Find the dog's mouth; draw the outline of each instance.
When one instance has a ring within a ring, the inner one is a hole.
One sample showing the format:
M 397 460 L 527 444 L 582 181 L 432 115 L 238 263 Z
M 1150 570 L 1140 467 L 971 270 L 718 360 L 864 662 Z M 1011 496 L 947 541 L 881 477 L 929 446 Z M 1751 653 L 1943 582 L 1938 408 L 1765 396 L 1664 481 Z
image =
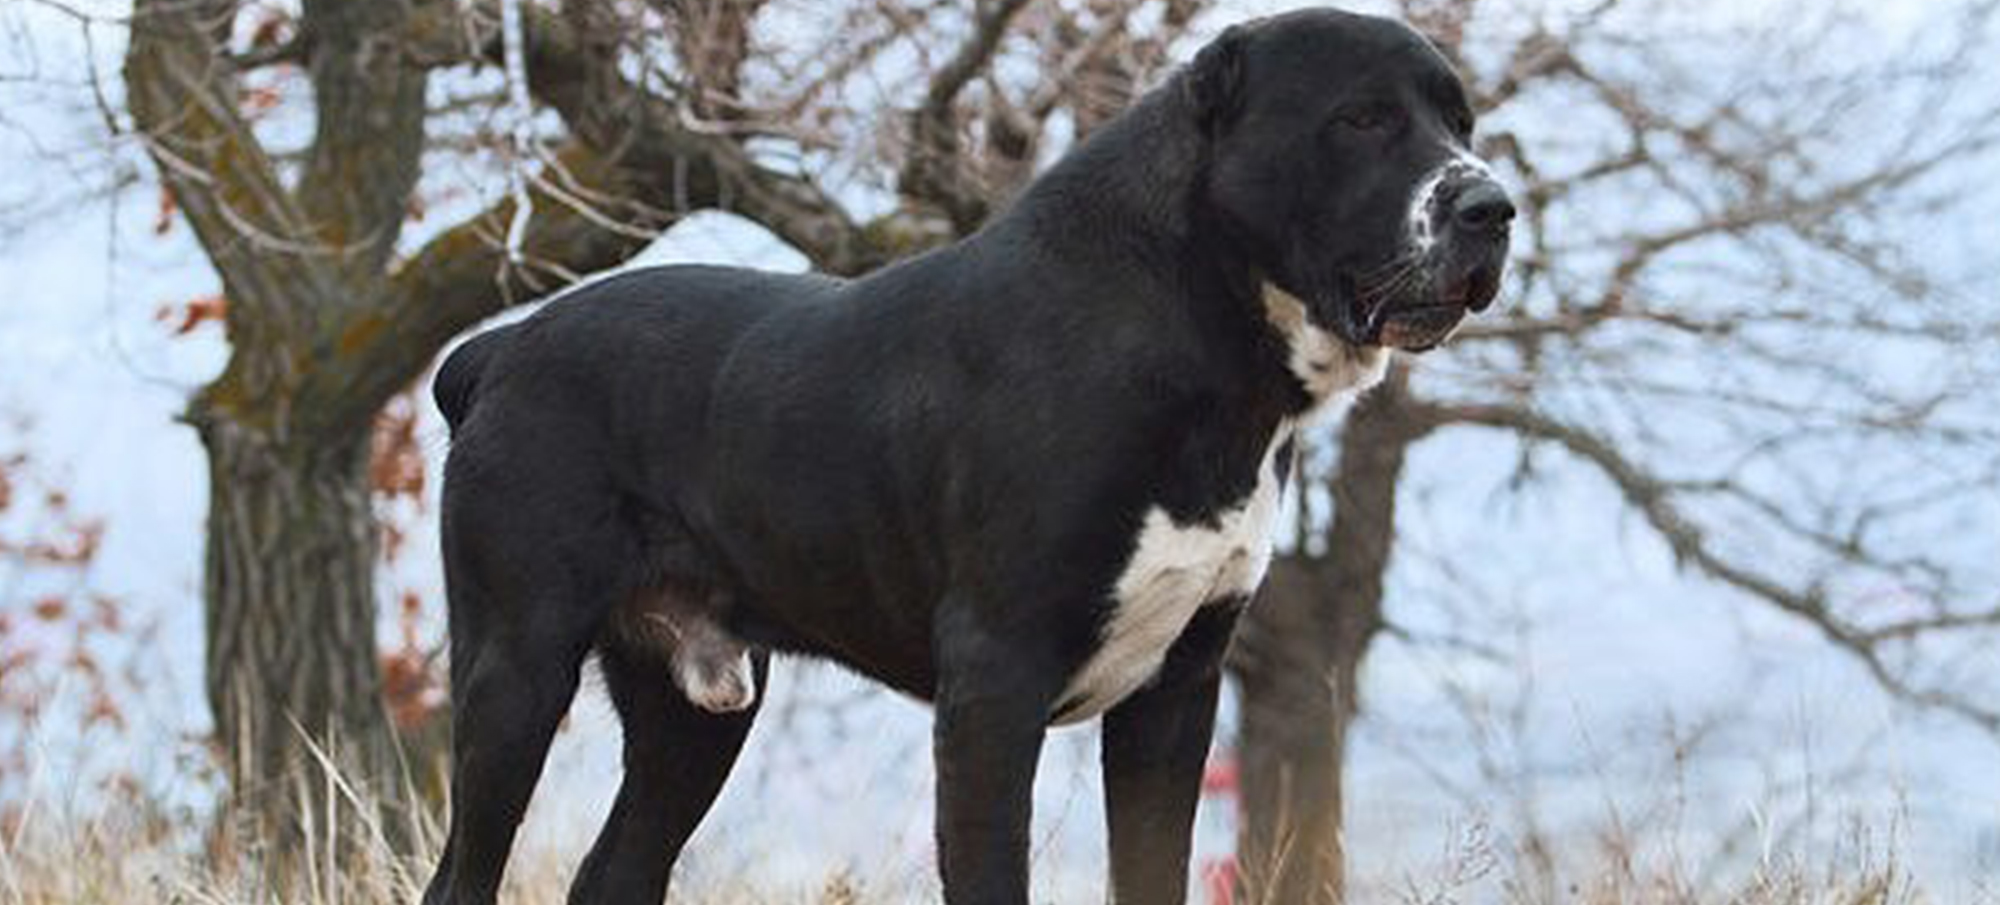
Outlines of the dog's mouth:
M 1374 344 L 1410 352 L 1425 352 L 1443 343 L 1463 320 L 1467 310 L 1459 304 L 1440 303 L 1396 310 L 1384 313 L 1373 329 Z
M 1374 286 L 1358 281 L 1351 296 L 1352 340 L 1364 345 L 1378 345 L 1410 352 L 1427 352 L 1446 341 L 1468 314 L 1485 310 L 1497 295 L 1500 285 L 1500 267 L 1483 263 L 1441 280 L 1427 268 L 1414 268 L 1393 282 Z

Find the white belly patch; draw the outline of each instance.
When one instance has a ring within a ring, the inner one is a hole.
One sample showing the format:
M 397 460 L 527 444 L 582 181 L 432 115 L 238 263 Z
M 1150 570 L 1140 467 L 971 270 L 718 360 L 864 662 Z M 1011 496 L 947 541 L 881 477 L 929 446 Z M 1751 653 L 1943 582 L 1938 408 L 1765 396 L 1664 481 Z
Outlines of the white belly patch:
M 1157 505 L 1146 514 L 1136 548 L 1113 588 L 1114 608 L 1096 651 L 1073 678 L 1063 696 L 1061 723 L 1081 721 L 1102 713 L 1150 680 L 1158 671 L 1172 645 L 1201 606 L 1251 594 L 1262 581 L 1270 560 L 1283 490 L 1273 465 L 1277 452 L 1292 435 L 1293 425 L 1286 422 L 1275 432 L 1259 465 L 1257 485 L 1243 501 L 1221 513 L 1214 523 L 1178 524 Z

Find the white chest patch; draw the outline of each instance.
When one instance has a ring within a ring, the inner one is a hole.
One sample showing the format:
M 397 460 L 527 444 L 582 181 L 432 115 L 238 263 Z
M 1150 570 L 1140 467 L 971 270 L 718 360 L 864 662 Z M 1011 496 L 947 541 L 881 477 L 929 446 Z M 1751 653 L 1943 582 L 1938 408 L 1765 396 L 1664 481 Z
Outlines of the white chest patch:
M 1102 714 L 1152 679 L 1196 612 L 1204 606 L 1252 594 L 1261 583 L 1270 562 L 1286 481 L 1281 481 L 1278 454 L 1305 421 L 1333 407 L 1327 404 L 1378 384 L 1386 372 L 1390 351 L 1381 347 L 1356 348 L 1310 322 L 1303 302 L 1269 285 L 1265 291 L 1266 316 L 1288 346 L 1288 367 L 1317 403 L 1300 418 L 1279 424 L 1266 446 L 1251 493 L 1212 519 L 1182 525 L 1157 506 L 1146 513 L 1134 551 L 1112 588 L 1114 610 L 1104 628 L 1098 648 L 1073 677 L 1061 700 L 1061 723 L 1081 721 Z M 1281 465 L 1289 475 L 1290 462 Z
M 1283 488 L 1273 466 L 1277 450 L 1291 437 L 1293 426 L 1286 422 L 1274 434 L 1259 465 L 1258 482 L 1246 498 L 1210 522 L 1179 524 L 1158 506 L 1147 512 L 1134 552 L 1113 587 L 1114 610 L 1103 631 L 1099 647 L 1072 680 L 1064 694 L 1063 723 L 1093 718 L 1135 691 L 1157 673 L 1169 649 L 1201 606 L 1250 594 L 1261 583 L 1271 556 Z

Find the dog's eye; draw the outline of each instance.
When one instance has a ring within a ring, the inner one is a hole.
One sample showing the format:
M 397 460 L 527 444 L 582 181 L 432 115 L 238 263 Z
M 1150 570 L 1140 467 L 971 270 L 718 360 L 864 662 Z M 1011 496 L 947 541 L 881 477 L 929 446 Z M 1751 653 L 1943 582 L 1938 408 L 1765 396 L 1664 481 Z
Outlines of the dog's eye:
M 1341 110 L 1336 119 L 1337 124 L 1346 129 L 1363 132 L 1372 132 L 1390 129 L 1396 125 L 1401 115 L 1400 109 L 1388 103 L 1368 103 L 1354 105 Z

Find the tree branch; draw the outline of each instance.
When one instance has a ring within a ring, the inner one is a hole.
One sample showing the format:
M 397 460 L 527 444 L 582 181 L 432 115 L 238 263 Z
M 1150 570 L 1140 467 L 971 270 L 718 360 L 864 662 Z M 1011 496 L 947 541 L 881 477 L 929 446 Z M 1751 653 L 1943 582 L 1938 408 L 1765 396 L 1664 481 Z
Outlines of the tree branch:
M 955 231 L 963 236 L 977 228 L 990 211 L 990 201 L 966 179 L 954 106 L 957 98 L 966 85 L 990 64 L 1013 17 L 1031 0 L 989 0 L 980 4 L 972 33 L 945 65 L 932 76 L 923 104 L 909 115 L 908 157 L 898 179 L 898 190 L 908 197 L 938 205 L 951 220 Z
M 930 116 L 944 116 L 964 87 L 987 66 L 995 54 L 1011 20 L 1030 0 L 988 0 L 979 3 L 973 32 L 945 66 L 932 77 L 922 110 Z
M 178 0 L 137 0 L 125 64 L 128 103 L 142 142 L 157 164 L 163 180 L 218 271 L 230 302 L 228 321 L 233 335 L 273 331 L 296 334 L 300 306 L 326 301 L 337 295 L 326 261 L 333 251 L 312 239 L 304 216 L 279 182 L 273 165 L 236 105 L 238 86 L 217 39 L 234 15 L 235 5 L 227 0 L 196 4 Z
M 533 184 L 521 266 L 508 265 L 503 240 L 516 205 L 509 198 L 436 237 L 393 271 L 374 304 L 348 314 L 331 340 L 338 362 L 316 378 L 299 410 L 328 425 L 365 423 L 384 400 L 416 379 L 439 347 L 459 332 L 508 306 L 545 295 L 588 273 L 621 263 L 684 214 L 703 209 L 730 210 L 765 225 L 829 272 L 855 273 L 877 266 L 891 254 L 810 181 L 763 167 L 732 137 L 686 129 L 675 104 L 633 84 L 618 72 L 616 55 L 595 53 L 566 19 L 525 3 L 528 85 L 535 99 L 555 110 L 570 128 L 572 140 Z M 500 48 L 488 45 L 481 53 L 497 55 Z
M 514 212 L 514 199 L 508 198 L 436 237 L 391 273 L 381 303 L 350 318 L 336 345 L 338 364 L 312 385 L 312 394 L 300 408 L 329 423 L 366 423 L 384 400 L 414 382 L 440 348 L 459 332 L 512 305 L 541 297 L 567 286 L 580 275 L 612 267 L 641 250 L 668 221 L 634 204 L 588 209 L 543 182 L 536 183 L 519 266 L 510 265 L 504 239 Z M 616 196 L 632 190 L 631 176 L 580 145 L 573 145 L 556 158 L 564 174 L 604 195 Z M 602 219 L 608 215 L 629 228 L 607 228 Z
M 729 210 L 759 222 L 812 259 L 820 268 L 837 273 L 858 273 L 886 262 L 888 251 L 874 245 L 840 205 L 809 180 L 762 166 L 736 138 L 687 128 L 676 104 L 635 85 L 618 73 L 616 57 L 593 53 L 566 21 L 529 6 L 528 13 L 528 76 L 533 96 L 559 113 L 576 138 L 604 160 L 631 174 L 634 199 L 681 214 L 701 209 Z
M 751 26 L 767 0 L 670 0 L 664 5 L 673 18 L 672 38 L 693 96 L 690 100 L 696 115 L 719 120 L 735 119 L 743 112 L 741 69 L 750 52 Z
M 1818 584 L 1796 589 L 1750 566 L 1731 561 L 1715 551 L 1704 532 L 1674 504 L 1672 487 L 1620 452 L 1614 442 L 1524 407 L 1496 404 L 1425 404 L 1423 416 L 1440 424 L 1475 424 L 1512 431 L 1526 438 L 1553 442 L 1599 469 L 1670 547 L 1680 562 L 1811 624 L 1832 644 L 1856 658 L 1886 692 L 1906 702 L 1951 713 L 1991 733 L 2000 734 L 2000 711 L 1943 691 L 1915 686 L 1888 666 L 1882 644 L 1935 630 L 2000 626 L 2000 611 L 1906 620 L 1875 627 L 1858 626 L 1834 612 Z
M 376 283 L 405 221 L 422 160 L 428 68 L 417 62 L 410 37 L 412 4 L 360 0 L 306 0 L 302 30 L 313 41 L 308 61 L 315 111 L 315 132 L 297 190 L 299 202 L 321 241 L 348 250 L 337 263 L 350 289 L 343 297 L 357 301 L 367 298 L 366 288 Z

